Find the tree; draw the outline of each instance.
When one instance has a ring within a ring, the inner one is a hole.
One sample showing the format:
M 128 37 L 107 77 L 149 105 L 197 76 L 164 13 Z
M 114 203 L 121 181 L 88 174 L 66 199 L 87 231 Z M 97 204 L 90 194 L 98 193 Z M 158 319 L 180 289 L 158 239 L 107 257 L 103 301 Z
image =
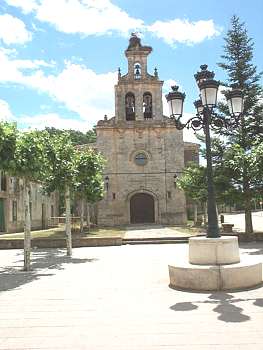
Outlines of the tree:
M 5 173 L 9 171 L 12 166 L 16 144 L 17 131 L 16 126 L 15 124 L 0 121 L 0 186 L 1 188 L 2 177 L 5 177 Z M 0 230 L 5 228 L 5 218 L 4 213 L 0 211 Z
M 76 173 L 76 161 L 77 159 L 76 154 L 77 152 L 73 145 L 69 133 L 56 133 L 52 136 L 49 136 L 49 140 L 46 144 L 45 151 L 47 163 L 47 172 L 44 180 L 44 188 L 45 192 L 50 193 L 57 190 L 64 195 L 65 205 L 66 235 L 67 255 L 71 257 L 72 253 L 71 221 L 71 199 L 75 185 Z
M 16 145 L 14 156 L 14 161 L 12 162 L 12 166 L 9 170 L 12 175 L 17 176 L 23 180 L 23 187 L 22 189 L 24 197 L 24 222 L 25 220 L 24 229 L 24 270 L 29 271 L 30 269 L 31 238 L 31 225 L 30 202 L 30 181 L 39 181 L 43 180 L 45 171 L 45 154 L 44 152 L 46 140 L 46 135 L 39 131 L 35 131 L 21 132 L 17 134 Z
M 76 181 L 74 190 L 77 196 L 80 200 L 81 206 L 81 220 L 80 231 L 83 232 L 84 212 L 84 202 L 86 199 L 87 203 L 93 203 L 103 198 L 104 186 L 102 173 L 104 162 L 101 156 L 91 149 L 85 149 L 77 151 L 76 164 Z M 89 208 L 87 205 L 87 211 Z
M 248 37 L 247 31 L 237 16 L 233 16 L 231 20 L 231 27 L 225 38 L 224 54 L 221 56 L 222 62 L 218 64 L 221 68 L 227 72 L 227 81 L 224 86 L 229 86 L 234 85 L 243 90 L 244 94 L 244 113 L 241 118 L 238 128 L 224 131 L 225 141 L 225 151 L 224 157 L 225 167 L 229 167 L 232 172 L 232 178 L 237 186 L 241 186 L 242 192 L 242 199 L 244 203 L 245 213 L 245 230 L 246 234 L 253 233 L 252 218 L 251 212 L 254 187 L 254 177 L 255 173 L 251 161 L 252 159 L 250 155 L 253 150 L 255 137 L 259 137 L 262 143 L 263 139 L 263 116 L 262 93 L 262 88 L 259 83 L 262 73 L 257 74 L 257 67 L 253 65 L 253 53 L 254 45 L 252 39 Z M 222 113 L 228 114 L 227 107 L 221 103 L 220 108 Z
M 194 163 L 192 163 L 182 171 L 184 172 L 178 181 L 178 187 L 184 191 L 187 197 L 191 198 L 196 204 L 200 203 L 204 206 L 206 206 L 207 198 L 207 182 L 206 167 L 200 166 Z M 225 169 L 219 165 L 215 165 L 213 169 L 214 179 L 215 192 L 217 204 L 230 203 L 234 200 L 239 198 L 239 191 L 233 184 Z
M 61 129 L 57 129 L 53 127 L 46 127 L 45 129 L 51 136 L 60 135 L 64 133 L 65 133 L 69 134 L 71 141 L 73 145 L 83 145 L 88 143 L 92 143 L 96 142 L 96 134 L 95 127 L 91 130 L 89 130 L 85 133 L 84 133 L 80 131 L 71 129 L 67 130 Z
M 14 154 L 16 146 L 16 140 L 18 132 L 16 126 L 17 125 L 13 123 L 3 122 L 0 121 L 0 170 L 4 171 L 8 171 L 12 168 L 14 160 Z
M 184 168 L 182 176 L 178 179 L 177 183 L 179 188 L 183 190 L 188 198 L 192 199 L 194 203 L 194 223 L 197 224 L 197 208 L 198 202 L 205 206 L 207 199 L 207 184 L 205 167 L 200 166 L 194 163 L 190 163 L 188 167 Z M 205 223 L 206 221 L 206 209 L 205 211 Z

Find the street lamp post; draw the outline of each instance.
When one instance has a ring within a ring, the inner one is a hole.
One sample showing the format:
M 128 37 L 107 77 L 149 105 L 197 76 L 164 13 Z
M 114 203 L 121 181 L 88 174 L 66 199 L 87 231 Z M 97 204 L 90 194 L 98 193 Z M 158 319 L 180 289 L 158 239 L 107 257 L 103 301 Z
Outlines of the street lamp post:
M 241 89 L 234 88 L 230 91 L 225 92 L 225 96 L 229 107 L 230 117 L 224 117 L 215 113 L 214 110 L 217 104 L 217 94 L 220 83 L 214 79 L 215 73 L 207 70 L 208 65 L 200 65 L 201 70 L 195 74 L 195 78 L 200 91 L 200 99 L 194 102 L 197 112 L 195 116 L 189 119 L 186 123 L 182 123 L 181 119 L 183 112 L 183 103 L 185 98 L 185 94 L 178 91 L 178 87 L 173 85 L 172 90 L 166 97 L 169 107 L 170 113 L 170 117 L 175 121 L 175 125 L 177 129 L 181 130 L 185 128 L 192 129 L 196 131 L 204 129 L 206 148 L 207 170 L 207 182 L 208 200 L 207 211 L 208 217 L 207 238 L 220 238 L 220 232 L 218 224 L 213 177 L 210 128 L 220 129 L 226 127 L 230 127 L 234 128 L 238 125 L 238 121 L 243 111 L 243 97 Z

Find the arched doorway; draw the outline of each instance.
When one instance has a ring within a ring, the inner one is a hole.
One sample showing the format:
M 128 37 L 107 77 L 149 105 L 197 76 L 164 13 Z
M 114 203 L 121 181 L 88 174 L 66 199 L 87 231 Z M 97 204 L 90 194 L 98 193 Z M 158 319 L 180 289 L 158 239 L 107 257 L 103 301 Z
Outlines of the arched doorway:
M 134 224 L 137 223 L 153 223 L 155 222 L 154 205 L 154 199 L 152 195 L 145 193 L 136 193 L 131 197 L 130 202 L 130 222 Z

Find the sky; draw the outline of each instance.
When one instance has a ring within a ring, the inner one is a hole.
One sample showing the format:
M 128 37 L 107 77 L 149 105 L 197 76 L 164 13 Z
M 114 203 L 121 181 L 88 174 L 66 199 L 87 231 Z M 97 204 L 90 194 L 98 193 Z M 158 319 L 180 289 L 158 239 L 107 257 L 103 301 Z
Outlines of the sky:
M 225 74 L 217 65 L 223 52 L 224 38 L 230 25 L 230 18 L 235 14 L 244 22 L 250 36 L 254 42 L 254 64 L 258 66 L 258 71 L 263 71 L 263 0 L 183 0 L 144 1 L 140 0 L 0 0 L 0 119 L 16 121 L 20 129 L 52 127 L 85 131 L 91 129 L 106 113 L 110 119 L 114 114 L 114 85 L 117 80 L 117 70 L 119 66 L 123 75 L 127 70 L 127 62 L 124 54 L 131 32 L 138 32 L 142 39 L 142 44 L 152 46 L 153 51 L 148 60 L 148 70 L 150 74 L 157 66 L 160 79 L 164 80 L 163 93 L 167 93 L 171 85 L 177 83 L 186 94 L 184 109 L 185 117 L 191 116 L 194 112 L 193 102 L 198 96 L 198 90 L 193 76 L 201 64 L 207 63 L 210 69 L 215 71 L 217 79 L 225 81 Z M 193 141 L 193 134 L 185 132 L 185 141 Z M 164 98 L 164 114 L 168 115 L 167 105 Z

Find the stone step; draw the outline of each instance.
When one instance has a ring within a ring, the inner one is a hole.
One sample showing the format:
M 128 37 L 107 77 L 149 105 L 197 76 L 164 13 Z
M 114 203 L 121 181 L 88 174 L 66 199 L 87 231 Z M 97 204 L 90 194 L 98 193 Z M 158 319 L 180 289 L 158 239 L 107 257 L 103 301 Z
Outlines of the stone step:
M 123 245 L 128 244 L 134 245 L 137 244 L 171 244 L 184 243 L 188 243 L 188 238 L 182 237 L 178 237 L 180 238 L 166 238 L 168 239 L 163 238 L 159 239 L 159 238 L 133 239 L 123 239 L 122 242 Z

